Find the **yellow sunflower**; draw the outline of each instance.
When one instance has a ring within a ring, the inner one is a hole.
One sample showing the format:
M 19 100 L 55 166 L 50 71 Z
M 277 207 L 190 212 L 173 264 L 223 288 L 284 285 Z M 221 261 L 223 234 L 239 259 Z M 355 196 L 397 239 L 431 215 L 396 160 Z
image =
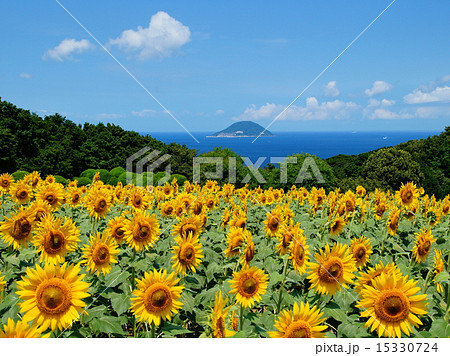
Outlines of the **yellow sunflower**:
M 277 246 L 277 250 L 281 256 L 289 252 L 289 249 L 292 241 L 296 241 L 295 240 L 300 238 L 300 237 L 304 232 L 300 227 L 300 223 L 296 223 L 295 225 L 291 223 L 286 227 L 282 227 L 279 236 L 279 242 Z
M 413 280 L 408 280 L 408 276 L 400 276 L 396 274 L 385 275 L 383 272 L 379 277 L 375 278 L 372 286 L 365 286 L 361 293 L 361 299 L 357 307 L 364 310 L 359 315 L 369 318 L 365 324 L 365 328 L 370 328 L 370 332 L 377 330 L 379 337 L 383 336 L 392 337 L 401 337 L 402 332 L 408 336 L 412 330 L 411 324 L 415 327 L 422 324 L 417 315 L 422 315 L 427 314 L 426 307 L 426 294 L 417 294 L 421 288 L 416 286 L 417 282 Z
M 183 275 L 187 275 L 187 269 L 195 273 L 196 269 L 200 264 L 203 257 L 204 257 L 202 247 L 198 237 L 194 237 L 193 233 L 189 233 L 186 238 L 179 236 L 175 238 L 176 245 L 173 246 L 173 252 L 174 256 L 172 258 L 173 263 L 172 268 L 177 272 Z
M 331 250 L 330 247 L 328 243 L 327 243 L 324 249 L 314 254 L 315 260 L 319 263 L 308 263 L 308 279 L 310 280 L 311 284 L 310 288 L 316 289 L 319 294 L 326 294 L 333 295 L 342 288 L 348 288 L 347 284 L 351 284 L 354 277 L 355 277 L 353 273 L 356 269 L 356 262 L 349 250 L 348 246 L 336 242 Z
M 162 320 L 170 320 L 173 314 L 177 313 L 183 304 L 179 301 L 184 286 L 177 286 L 178 280 L 174 272 L 167 276 L 167 270 L 159 271 L 155 271 L 149 273 L 145 272 L 144 276 L 141 280 L 136 279 L 137 283 L 137 289 L 133 291 L 135 297 L 131 298 L 132 304 L 130 308 L 139 321 L 146 321 L 149 323 L 154 323 L 157 327 Z
M 105 233 L 107 236 L 114 237 L 117 243 L 121 243 L 123 240 L 125 235 L 125 231 L 124 227 L 125 227 L 126 218 L 122 216 L 116 216 L 108 221 L 107 226 L 105 230 Z
M 0 189 L 4 192 L 8 192 L 11 185 L 14 181 L 14 180 L 13 176 L 7 173 L 5 173 L 0 175 Z
M 85 198 L 85 203 L 90 215 L 99 220 L 101 219 L 105 219 L 106 215 L 110 211 L 111 203 L 112 198 L 110 192 L 106 189 L 101 188 L 99 189 L 91 188 L 88 194 Z
M 28 206 L 27 210 L 30 216 L 34 216 L 34 221 L 39 222 L 46 214 L 50 214 L 51 212 L 51 207 L 48 203 L 47 201 L 43 201 L 37 200 Z
M 33 195 L 32 189 L 30 185 L 25 182 L 26 181 L 21 180 L 10 185 L 9 194 L 10 194 L 12 199 L 15 203 L 23 205 L 28 203 L 32 197 Z
M 360 185 L 356 187 L 356 193 L 358 197 L 363 197 L 366 193 L 366 189 L 362 186 Z
M 160 225 L 154 213 L 150 217 L 146 211 L 137 210 L 133 212 L 133 216 L 130 220 L 126 220 L 124 225 L 125 235 L 124 237 L 128 245 L 135 249 L 138 252 L 144 249 L 150 249 L 159 237 L 160 231 Z
M 308 301 L 305 305 L 302 301 L 300 306 L 295 302 L 293 306 L 293 310 L 282 310 L 276 321 L 274 326 L 278 331 L 267 332 L 271 338 L 321 338 L 325 337 L 323 331 L 328 327 L 325 325 L 320 325 L 327 319 L 323 317 L 323 313 L 316 306 L 310 307 Z
M 245 230 L 246 231 L 245 236 L 245 240 L 243 246 L 243 251 L 240 260 L 243 269 L 249 267 L 250 262 L 252 261 L 255 255 L 255 245 L 253 241 L 251 233 L 249 231 Z
M 247 224 L 247 218 L 245 214 L 246 213 L 236 213 L 238 214 L 233 214 L 233 216 L 232 218 L 229 222 L 229 226 L 232 227 L 236 227 L 241 229 L 245 229 Z
M 94 236 L 90 235 L 90 245 L 85 245 L 82 249 L 84 258 L 80 263 L 86 264 L 87 268 L 90 273 L 97 273 L 97 275 L 110 273 L 112 264 L 118 262 L 117 257 L 120 251 L 114 237 L 110 236 L 105 233 L 101 234 L 98 231 Z
M 161 208 L 161 215 L 165 217 L 169 216 L 173 216 L 175 212 L 175 205 L 173 200 L 169 200 L 162 203 Z
M 226 308 L 225 307 L 228 301 L 228 298 L 223 298 L 221 291 L 216 293 L 214 307 L 211 314 L 211 320 L 212 334 L 214 338 L 224 338 L 234 336 L 235 332 L 226 328 L 226 320 L 229 310 L 232 307 L 230 306 Z
M 68 192 L 68 196 L 67 198 L 68 204 L 72 207 L 76 207 L 80 205 L 82 201 L 82 193 L 81 189 L 76 187 L 71 187 L 73 188 L 69 188 Z
M 338 216 L 331 222 L 330 227 L 330 235 L 332 236 L 337 235 L 342 232 L 345 226 L 345 222 L 343 218 L 339 216 Z
M 231 227 L 227 235 L 227 247 L 224 252 L 225 256 L 229 258 L 239 255 L 241 247 L 242 247 L 244 242 L 249 237 L 247 236 L 251 233 L 247 230 L 242 229 L 235 227 Z
M 261 301 L 262 297 L 261 296 L 266 293 L 268 282 L 268 276 L 264 272 L 264 271 L 256 267 L 252 267 L 246 268 L 238 272 L 233 272 L 233 279 L 229 282 L 232 289 L 229 293 L 236 294 L 236 301 L 243 307 L 252 307 L 257 302 Z
M 185 238 L 190 233 L 192 233 L 194 237 L 198 237 L 201 233 L 203 224 L 201 216 L 194 215 L 189 217 L 184 217 L 175 225 L 173 225 L 173 229 L 172 234 L 174 236 L 180 236 Z
M 284 222 L 284 218 L 281 209 L 278 207 L 267 213 L 266 214 L 266 220 L 264 221 L 265 227 L 265 232 L 268 237 L 277 236 L 282 232 L 283 228 L 281 227 Z
M 69 265 L 65 262 L 62 266 L 46 265 L 43 268 L 36 264 L 35 269 L 27 268 L 26 276 L 22 276 L 22 280 L 17 282 L 18 288 L 17 293 L 22 301 L 19 305 L 20 311 L 23 315 L 23 321 L 26 322 L 32 321 L 44 330 L 51 328 L 51 330 L 70 328 L 73 322 L 76 321 L 86 305 L 81 299 L 91 296 L 87 292 L 89 287 L 88 283 L 82 281 L 85 275 L 80 275 L 80 269 L 79 265 Z
M 400 190 L 396 192 L 396 196 L 397 200 L 402 206 L 407 207 L 414 203 L 417 198 L 418 198 L 420 194 L 414 183 L 408 182 L 406 185 L 402 183 Z
M 5 221 L 0 223 L 0 232 L 3 236 L 2 237 L 3 241 L 9 246 L 13 246 L 14 249 L 18 250 L 18 249 L 27 247 L 28 241 L 30 241 L 32 236 L 32 231 L 35 224 L 34 217 L 28 210 L 25 210 L 22 205 L 19 210 L 12 214 L 10 218 L 5 217 Z
M 4 282 L 4 277 L 1 272 L 0 270 L 0 301 L 1 299 L 1 294 L 5 288 L 6 284 L 5 280 Z
M 445 268 L 444 266 L 444 262 L 442 258 L 442 252 L 439 250 L 435 250 L 434 263 L 434 270 L 435 276 L 433 280 L 434 281 L 439 273 L 443 272 Z M 436 283 L 436 288 L 439 293 L 443 293 L 444 291 L 443 287 L 441 283 Z M 1 291 L 1 286 L 0 289 Z
M 42 334 L 43 329 L 34 325 L 31 326 L 26 322 L 20 320 L 16 322 L 9 318 L 8 318 L 7 322 L 0 330 L 0 338 L 48 338 L 50 335 L 50 333 Z
M 356 261 L 356 268 L 361 269 L 366 265 L 369 260 L 370 256 L 372 252 L 370 240 L 366 237 L 362 236 L 363 237 L 351 239 L 353 240 L 350 246 L 350 251 Z
M 307 262 L 308 264 L 310 252 L 309 251 L 309 247 L 306 243 L 306 238 L 303 233 L 303 230 L 301 230 L 301 233 L 296 235 L 290 246 L 289 251 L 289 259 L 291 260 L 293 267 L 298 273 L 302 274 L 306 272 Z
M 416 233 L 416 240 L 415 245 L 413 248 L 413 255 L 415 259 L 416 263 L 422 263 L 426 260 L 431 249 L 432 243 L 436 241 L 431 233 L 431 230 L 423 229 L 420 233 Z
M 355 287 L 355 291 L 360 295 L 365 285 L 372 286 L 372 281 L 383 273 L 386 275 L 395 274 L 399 276 L 401 275 L 400 269 L 398 267 L 393 261 L 385 266 L 384 266 L 383 262 L 379 262 L 381 263 L 376 264 L 374 268 L 370 267 L 367 272 L 361 272 L 357 279 Z
M 52 215 L 45 215 L 38 224 L 32 241 L 37 249 L 37 253 L 40 253 L 40 262 L 44 261 L 56 265 L 64 262 L 67 254 L 76 250 L 78 241 L 79 241 L 80 232 L 71 218 L 64 218 L 64 223 L 62 218 L 56 217 Z
M 129 197 L 128 204 L 132 206 L 133 209 L 144 210 L 145 210 L 149 207 L 150 203 L 150 196 L 151 195 L 147 194 L 146 190 L 135 187 L 128 193 Z
M 36 195 L 36 199 L 42 201 L 47 201 L 50 206 L 52 211 L 56 210 L 63 204 L 65 197 L 65 193 L 64 188 L 61 184 L 57 183 L 48 183 L 42 185 Z

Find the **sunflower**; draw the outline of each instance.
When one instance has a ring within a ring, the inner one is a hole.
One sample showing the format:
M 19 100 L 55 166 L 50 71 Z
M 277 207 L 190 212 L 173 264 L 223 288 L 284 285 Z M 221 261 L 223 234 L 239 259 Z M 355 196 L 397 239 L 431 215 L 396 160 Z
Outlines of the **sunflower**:
M 37 222 L 41 221 L 44 216 L 51 213 L 51 207 L 48 203 L 47 201 L 42 201 L 38 200 L 36 201 L 35 201 L 27 207 L 27 211 L 29 215 L 34 217 L 34 221 Z
M 358 197 L 363 197 L 366 193 L 366 189 L 362 186 L 360 185 L 356 187 L 356 193 Z
M 32 197 L 33 195 L 32 189 L 30 185 L 28 184 L 23 180 L 10 184 L 9 194 L 10 194 L 12 199 L 15 203 L 23 205 L 28 203 Z
M 14 249 L 18 250 L 18 249 L 27 247 L 27 242 L 31 239 L 32 235 L 32 231 L 35 224 L 34 217 L 28 210 L 25 210 L 22 205 L 19 210 L 12 214 L 10 218 L 5 217 L 5 221 L 0 223 L 0 233 L 3 234 L 2 239 L 8 246 L 12 245 Z
M 4 192 L 8 192 L 11 185 L 14 181 L 14 180 L 13 176 L 7 173 L 5 173 L 0 175 L 0 189 Z
M 300 306 L 295 302 L 293 306 L 293 310 L 282 310 L 276 321 L 274 326 L 278 331 L 267 332 L 271 338 L 323 338 L 324 336 L 323 331 L 328 327 L 325 325 L 319 325 L 327 319 L 323 317 L 323 313 L 316 306 L 310 307 L 308 301 L 305 305 L 302 301 Z
M 165 217 L 169 216 L 173 216 L 175 212 L 175 207 L 173 199 L 171 202 L 170 200 L 163 203 L 162 202 L 161 209 L 161 215 Z
M 175 239 L 176 244 L 173 248 L 172 267 L 175 271 L 183 275 L 187 275 L 187 269 L 195 273 L 195 268 L 199 266 L 203 257 L 204 257 L 203 253 L 202 246 L 199 241 L 199 237 L 194 237 L 191 231 L 185 238 L 178 236 Z
M 211 314 L 211 320 L 212 334 L 214 338 L 224 338 L 233 336 L 236 333 L 232 330 L 226 329 L 226 320 L 229 310 L 231 306 L 224 308 L 228 301 L 228 298 L 224 299 L 222 295 L 221 291 L 216 293 L 214 307 Z
M 76 207 L 80 205 L 82 201 L 81 196 L 82 198 L 82 193 L 81 189 L 76 187 L 69 188 L 68 195 L 67 199 L 68 203 L 71 207 Z
M 384 266 L 383 262 L 379 262 L 381 263 L 376 264 L 374 268 L 370 267 L 367 272 L 361 272 L 356 282 L 355 290 L 359 295 L 366 285 L 372 286 L 372 281 L 377 277 L 381 275 L 382 273 L 386 275 L 395 274 L 399 276 L 401 275 L 400 269 L 398 267 L 393 261 L 385 266 Z
M 264 271 L 256 267 L 249 267 L 237 272 L 233 272 L 233 279 L 229 282 L 232 289 L 229 293 L 236 294 L 236 301 L 243 307 L 252 307 L 257 302 L 261 301 L 262 297 L 261 296 L 266 293 L 268 282 L 268 276 L 264 272 Z
M 62 218 L 58 218 L 51 215 L 45 215 L 37 225 L 37 228 L 32 241 L 37 249 L 37 253 L 41 253 L 40 258 L 40 262 L 46 261 L 45 262 L 53 264 L 59 264 L 64 262 L 67 254 L 76 250 L 78 241 L 79 241 L 80 232 L 71 218 L 64 218 L 64 223 Z
M 348 288 L 347 284 L 351 284 L 354 277 L 353 273 L 356 269 L 356 262 L 349 250 L 348 246 L 336 242 L 331 250 L 330 247 L 328 243 L 327 243 L 324 249 L 314 254 L 315 260 L 319 263 L 308 263 L 308 279 L 310 280 L 311 284 L 310 288 L 316 289 L 319 294 L 328 294 L 333 295 L 342 288 Z
M 444 262 L 442 258 L 442 252 L 439 250 L 435 249 L 434 264 L 435 268 L 434 270 L 435 276 L 433 280 L 434 281 L 439 273 L 443 272 L 445 268 L 444 267 Z M 439 293 L 443 293 L 445 291 L 444 290 L 441 283 L 436 283 L 436 288 Z M 0 292 L 1 290 L 1 286 L 0 287 Z M 1 284 L 1 280 L 0 283 Z
M 367 263 L 372 253 L 371 245 L 370 241 L 367 237 L 361 236 L 363 237 L 351 239 L 353 240 L 350 246 L 350 251 L 356 261 L 356 267 L 361 270 Z
M 80 275 L 80 269 L 79 265 L 69 265 L 65 262 L 62 266 L 45 265 L 44 268 L 36 264 L 35 269 L 26 268 L 26 276 L 22 276 L 22 280 L 17 282 L 18 288 L 17 293 L 22 301 L 20 304 L 20 311 L 23 315 L 23 321 L 26 322 L 32 321 L 44 330 L 51 328 L 51 330 L 62 330 L 70 327 L 74 321 L 76 321 L 86 305 L 81 299 L 91 296 L 87 292 L 89 287 L 88 283 L 82 281 L 85 275 Z
M 122 216 L 116 216 L 108 221 L 107 226 L 105 230 L 105 233 L 107 236 L 114 237 L 117 243 L 121 243 L 124 239 L 125 233 L 124 227 L 125 227 L 126 218 Z
M 251 233 L 249 231 L 245 230 L 245 238 L 243 246 L 243 252 L 240 259 L 240 262 L 243 268 L 249 267 L 250 262 L 252 261 L 255 255 L 255 245 L 253 241 Z
M 413 248 L 413 255 L 415 259 L 416 263 L 422 263 L 426 260 L 431 249 L 432 243 L 436 241 L 431 233 L 431 229 L 430 231 L 425 229 L 419 233 L 416 233 L 416 240 L 415 245 Z
M 145 190 L 135 187 L 128 193 L 129 197 L 128 204 L 132 206 L 133 209 L 144 210 L 145 210 L 149 207 L 150 203 L 150 196 Z
M 201 233 L 203 224 L 201 216 L 193 215 L 195 216 L 181 218 L 181 219 L 177 225 L 173 225 L 173 229 L 172 234 L 174 236 L 180 236 L 184 238 L 190 233 L 192 233 L 194 237 L 198 237 Z
M 160 233 L 160 226 L 156 217 L 153 213 L 150 217 L 145 211 L 136 210 L 133 214 L 132 220 L 126 220 L 124 225 L 125 235 L 124 237 L 128 245 L 134 248 L 138 252 L 143 250 L 144 248 L 147 249 L 151 248 L 158 238 Z
M 370 328 L 370 332 L 377 330 L 378 336 L 401 337 L 402 332 L 408 336 L 412 330 L 411 323 L 414 327 L 423 324 L 416 315 L 422 315 L 427 314 L 426 307 L 426 294 L 417 294 L 421 288 L 416 286 L 418 281 L 408 280 L 408 276 L 400 276 L 396 274 L 385 275 L 383 272 L 379 277 L 375 278 L 372 286 L 365 286 L 361 293 L 361 299 L 357 307 L 364 310 L 359 315 L 369 318 L 365 324 L 365 328 Z
M 249 231 L 235 227 L 231 227 L 227 235 L 227 247 L 224 252 L 225 256 L 229 258 L 239 255 L 240 249 L 248 238 L 248 235 L 250 235 Z
M 117 257 L 118 253 L 120 252 L 117 244 L 113 236 L 108 236 L 105 232 L 101 235 L 98 231 L 94 236 L 90 235 L 90 245 L 85 245 L 82 249 L 84 258 L 80 263 L 86 264 L 87 268 L 90 273 L 97 273 L 97 275 L 110 273 L 112 264 L 118 262 Z
M 1 294 L 4 289 L 5 289 L 6 283 L 4 280 L 4 276 L 2 274 L 0 270 L 0 301 L 1 299 Z
M 306 238 L 303 233 L 302 229 L 300 234 L 295 235 L 294 239 L 291 244 L 289 250 L 289 259 L 291 260 L 293 267 L 298 273 L 302 274 L 306 272 L 307 264 L 309 260 L 309 247 L 306 243 Z
M 349 212 L 353 212 L 355 208 L 356 202 L 356 196 L 353 192 L 349 190 L 344 195 L 343 200 L 343 204 L 347 213 Z
M 133 291 L 135 297 L 131 298 L 132 304 L 130 308 L 139 321 L 146 321 L 149 323 L 154 323 L 157 327 L 162 320 L 170 320 L 173 314 L 177 313 L 183 304 L 179 300 L 184 286 L 178 286 L 179 279 L 176 279 L 176 275 L 173 271 L 169 276 L 166 270 L 160 271 L 155 270 L 152 272 L 145 272 L 144 276 L 141 280 L 136 279 L 137 283 L 137 289 Z
M 389 216 L 387 223 L 388 233 L 393 236 L 395 236 L 398 226 L 400 214 L 401 210 L 393 206 L 393 208 L 390 213 Z
M 43 201 L 47 201 L 50 206 L 52 211 L 56 210 L 63 204 L 65 197 L 64 187 L 58 183 L 48 183 L 41 186 L 36 196 L 37 200 Z
M 330 235 L 332 236 L 337 235 L 341 232 L 342 232 L 345 226 L 345 222 L 343 218 L 339 216 L 338 216 L 331 222 L 330 227 Z
M 396 196 L 397 200 L 401 205 L 405 207 L 409 207 L 418 198 L 420 194 L 416 187 L 416 185 L 410 182 L 409 181 L 406 185 L 402 184 L 400 190 L 396 192 L 395 196 Z
M 282 232 L 282 227 L 281 227 L 284 222 L 283 214 L 280 208 L 278 207 L 267 213 L 266 214 L 266 220 L 264 221 L 265 227 L 265 232 L 268 237 L 277 236 Z
M 204 206 L 202 202 L 199 200 L 195 200 L 191 205 L 192 212 L 194 215 L 198 215 L 202 214 L 204 210 Z
M 105 218 L 107 214 L 110 210 L 111 200 L 111 195 L 109 191 L 103 188 L 97 189 L 91 188 L 86 198 L 86 207 L 89 211 L 89 215 L 94 217 L 96 219 L 100 220 Z
M 233 217 L 229 222 L 229 226 L 232 227 L 236 227 L 241 229 L 245 229 L 247 224 L 247 218 L 245 213 L 241 214 L 239 213 L 235 214 L 234 212 Z
M 281 256 L 289 252 L 289 248 L 291 244 L 292 241 L 297 239 L 305 232 L 300 228 L 300 224 L 298 223 L 297 222 L 294 226 L 291 221 L 291 223 L 287 227 L 283 227 L 279 235 L 279 242 L 277 246 L 277 250 Z
M 31 326 L 26 322 L 20 320 L 16 322 L 9 318 L 8 318 L 7 322 L 0 330 L 0 338 L 48 338 L 50 335 L 50 333 L 42 334 L 42 328 L 35 326 L 36 325 Z

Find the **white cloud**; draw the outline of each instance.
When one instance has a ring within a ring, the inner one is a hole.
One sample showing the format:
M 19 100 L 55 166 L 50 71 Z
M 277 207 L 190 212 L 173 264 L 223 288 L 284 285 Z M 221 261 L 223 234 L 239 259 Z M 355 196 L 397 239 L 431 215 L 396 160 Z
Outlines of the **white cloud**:
M 442 87 L 438 87 L 433 90 L 429 92 L 425 92 L 419 89 L 416 89 L 411 93 L 405 96 L 404 97 L 404 101 L 408 104 L 418 104 L 435 102 L 439 102 L 450 101 L 450 86 L 444 86 Z
M 383 81 L 375 81 L 371 89 L 367 89 L 365 90 L 365 94 L 370 97 L 373 96 L 386 92 L 392 89 L 392 85 L 390 83 Z
M 20 72 L 19 77 L 26 79 L 30 79 L 32 76 L 31 74 L 27 73 L 21 73 Z
M 109 40 L 109 45 L 116 45 L 120 48 L 128 52 L 137 52 L 137 58 L 143 60 L 154 57 L 163 57 L 170 56 L 172 52 L 180 48 L 185 44 L 189 42 L 191 34 L 189 28 L 173 18 L 165 12 L 161 11 L 152 16 L 150 20 L 149 26 L 145 28 L 138 26 L 137 30 L 125 30 L 118 38 Z
M 53 48 L 46 51 L 42 58 L 47 61 L 47 59 L 59 61 L 61 62 L 65 60 L 73 60 L 72 54 L 81 53 L 85 51 L 94 47 L 94 45 L 85 39 L 78 41 L 74 39 L 64 39 L 60 44 Z
M 144 109 L 140 111 L 132 111 L 132 115 L 134 116 L 143 117 L 153 116 L 158 113 L 158 111 L 150 109 Z
M 413 115 L 412 115 L 408 113 L 397 113 L 393 111 L 382 108 L 376 108 L 369 116 L 369 118 L 373 120 L 376 119 L 385 119 L 389 120 L 398 119 L 404 119 L 413 118 Z
M 124 116 L 123 114 L 107 113 L 99 113 L 101 114 L 96 114 L 96 118 L 101 120 L 102 119 L 114 119 L 123 118 Z
M 429 119 L 441 117 L 448 117 L 449 115 L 449 108 L 445 106 L 427 106 L 425 107 L 418 107 L 415 111 L 414 115 L 416 117 L 425 119 L 429 118 Z
M 224 115 L 225 113 L 225 111 L 221 109 L 217 109 L 219 110 L 216 110 L 215 115 Z
M 306 98 L 306 105 L 303 107 L 293 105 L 280 116 L 279 120 L 315 120 L 336 119 L 340 119 L 348 117 L 353 112 L 359 108 L 359 106 L 352 102 L 345 102 L 337 100 L 319 103 L 315 97 Z M 271 103 L 267 103 L 259 108 L 258 109 L 254 104 L 244 110 L 246 111 L 239 116 L 232 119 L 236 120 L 254 120 L 270 118 L 274 118 L 282 112 L 284 108 L 283 106 Z
M 332 97 L 336 97 L 340 94 L 340 90 L 337 87 L 337 82 L 335 81 L 330 81 L 323 88 L 325 96 Z

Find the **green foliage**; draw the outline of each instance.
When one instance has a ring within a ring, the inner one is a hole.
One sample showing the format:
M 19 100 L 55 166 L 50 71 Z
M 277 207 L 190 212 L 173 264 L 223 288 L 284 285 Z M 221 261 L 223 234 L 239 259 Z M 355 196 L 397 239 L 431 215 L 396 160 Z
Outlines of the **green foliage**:
M 118 178 L 119 177 L 111 176 L 108 181 L 107 184 L 109 184 L 113 186 L 116 186 L 119 181 Z
M 78 178 L 73 178 L 78 180 L 78 186 L 84 186 L 88 185 L 92 183 L 92 180 L 87 177 L 80 177 Z
M 86 177 L 91 179 L 92 180 L 96 172 L 96 170 L 94 169 L 87 169 L 81 173 L 80 176 L 81 177 Z
M 68 180 L 63 177 L 59 175 L 55 175 L 54 178 L 55 178 L 55 182 L 58 183 L 62 184 L 63 185 L 67 185 L 68 181 Z
M 13 173 L 12 174 L 12 175 L 15 181 L 18 181 L 22 179 L 28 174 L 29 174 L 29 172 L 23 171 L 17 171 Z
M 111 175 L 108 170 L 102 169 L 100 169 L 96 171 L 98 171 L 100 175 L 100 180 L 104 183 L 108 183 L 109 179 L 110 179 Z
M 168 177 L 166 177 L 166 173 L 164 172 L 159 172 L 153 175 L 153 185 L 164 185 L 165 183 L 170 181 L 170 176 Z
M 112 171 L 108 172 L 113 176 L 118 178 L 122 173 L 126 172 L 126 170 L 122 167 L 116 167 L 110 170 Z
M 178 174 L 173 174 L 170 179 L 171 182 L 175 177 L 177 181 L 177 183 L 180 187 L 181 186 L 183 185 L 186 180 L 187 180 L 185 176 Z

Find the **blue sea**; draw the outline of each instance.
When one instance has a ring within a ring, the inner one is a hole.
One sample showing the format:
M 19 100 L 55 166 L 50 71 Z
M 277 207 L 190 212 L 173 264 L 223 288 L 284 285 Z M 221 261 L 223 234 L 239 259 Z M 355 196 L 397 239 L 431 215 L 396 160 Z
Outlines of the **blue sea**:
M 254 137 L 227 138 L 207 137 L 213 132 L 192 132 L 193 136 L 200 142 L 198 143 L 188 134 L 184 132 L 153 132 L 149 134 L 153 137 L 166 143 L 173 142 L 186 145 L 188 148 L 197 149 L 200 154 L 211 151 L 216 147 L 229 148 L 240 156 L 248 157 L 254 164 L 259 157 L 266 157 L 263 166 L 270 162 L 270 157 L 285 157 L 297 153 L 309 153 L 323 159 L 340 154 L 351 155 L 362 153 L 384 147 L 392 146 L 409 140 L 425 138 L 440 134 L 440 132 L 273 132 L 275 136 L 271 137 L 260 137 L 253 143 Z

